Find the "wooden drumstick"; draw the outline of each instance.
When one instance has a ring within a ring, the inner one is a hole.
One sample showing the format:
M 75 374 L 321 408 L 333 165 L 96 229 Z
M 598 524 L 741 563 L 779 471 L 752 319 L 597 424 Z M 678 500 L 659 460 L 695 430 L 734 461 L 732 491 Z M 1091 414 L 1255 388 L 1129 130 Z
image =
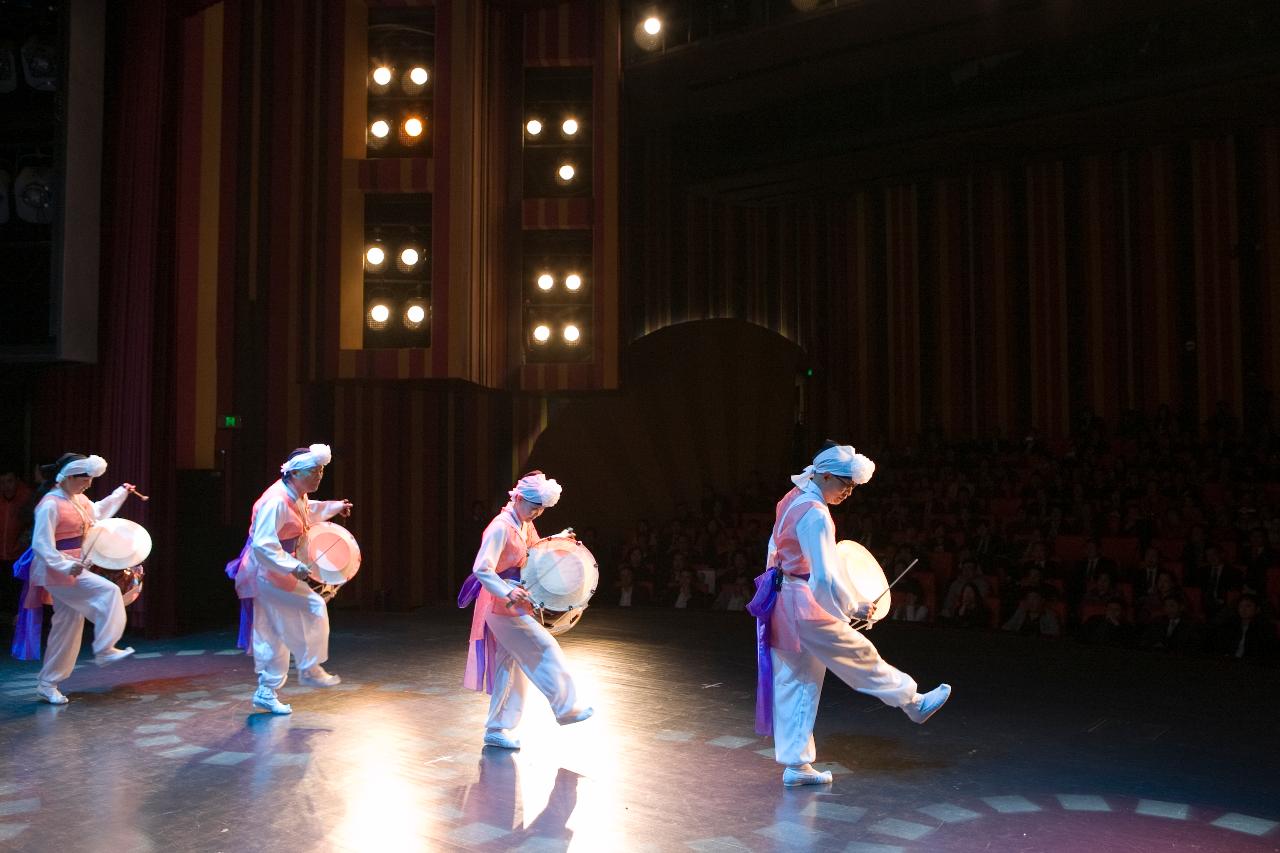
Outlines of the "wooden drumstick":
M 126 489 L 134 495 L 143 501 L 149 501 L 150 497 L 142 493 L 134 486 L 130 486 Z

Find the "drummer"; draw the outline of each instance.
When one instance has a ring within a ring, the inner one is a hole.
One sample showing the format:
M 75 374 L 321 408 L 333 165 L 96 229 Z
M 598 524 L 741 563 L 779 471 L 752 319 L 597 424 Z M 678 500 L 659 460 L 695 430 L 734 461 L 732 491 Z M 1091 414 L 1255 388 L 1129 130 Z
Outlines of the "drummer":
M 558 641 L 533 617 L 528 592 L 516 583 L 530 547 L 541 540 L 532 521 L 558 502 L 563 487 L 538 470 L 523 476 L 509 493 L 510 500 L 485 529 L 471 573 L 457 598 L 460 608 L 475 602 L 464 684 L 469 689 L 491 693 L 490 709 L 483 741 L 486 746 L 517 750 L 521 745 L 511 732 L 521 719 L 528 682 L 532 681 L 549 702 L 559 724 L 567 725 L 588 719 L 594 710 L 578 704 L 576 688 Z
M 40 638 L 43 604 L 52 602 L 54 614 L 37 686 L 38 699 L 58 706 L 69 702 L 57 686 L 71 675 L 80 649 L 85 618 L 94 624 L 94 662 L 102 666 L 134 654 L 134 648 L 116 648 L 127 623 L 121 588 L 88 569 L 92 564 L 92 554 L 82 556 L 81 541 L 95 522 L 114 516 L 134 488 L 125 482 L 100 502 L 91 502 L 83 493 L 106 471 L 107 462 L 99 456 L 66 453 L 51 465 L 41 466 L 44 482 L 37 494 L 31 547 L 14 565 L 14 575 L 26 581 L 13 646 L 14 656 L 29 660 L 40 656 Z
M 759 656 L 756 733 L 773 736 L 776 761 L 785 766 L 782 783 L 787 787 L 831 783 L 831 773 L 814 769 L 815 746 L 812 734 L 824 677 L 828 668 L 857 691 L 876 697 L 889 706 L 901 708 L 913 722 L 923 723 L 945 703 L 951 690 L 945 683 L 922 696 L 914 679 L 885 662 L 872 643 L 850 624 L 874 616 L 874 606 L 858 600 L 842 571 L 842 563 L 836 551 L 835 526 L 826 504 L 838 505 L 850 496 L 855 487 L 870 481 L 875 463 L 850 447 L 828 442 L 805 471 L 791 478 L 795 487 L 777 503 L 775 526 L 768 545 L 767 572 L 757 579 L 757 594 L 747 609 L 758 618 Z
M 260 495 L 252 509 L 249 538 L 239 558 L 226 567 L 242 600 L 242 637 L 250 638 L 259 685 L 252 699 L 253 705 L 276 714 L 291 714 L 291 706 L 280 701 L 277 692 L 287 680 L 290 654 L 296 659 L 300 684 L 315 687 L 334 687 L 342 681 L 339 676 L 326 672 L 322 665 L 328 658 L 329 623 L 326 601 L 306 583 L 310 569 L 295 556 L 298 540 L 311 525 L 338 515 L 349 516 L 353 505 L 347 500 L 309 502 L 308 495 L 318 488 L 332 456 L 328 445 L 316 444 L 293 451 L 280 467 L 281 477 Z

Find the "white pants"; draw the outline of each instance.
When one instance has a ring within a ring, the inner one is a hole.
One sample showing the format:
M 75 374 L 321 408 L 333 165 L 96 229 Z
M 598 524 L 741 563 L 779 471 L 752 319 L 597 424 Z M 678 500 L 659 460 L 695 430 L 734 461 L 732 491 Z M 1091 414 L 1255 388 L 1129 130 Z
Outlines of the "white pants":
M 855 690 L 875 697 L 891 707 L 904 707 L 917 697 L 917 685 L 914 679 L 885 662 L 872 643 L 846 623 L 796 620 L 801 650 L 795 653 L 772 648 L 773 674 L 773 719 L 776 762 L 787 766 L 811 763 L 817 757 L 812 732 L 818 708 L 823 680 L 828 669 Z
M 40 686 L 54 686 L 70 676 L 81 647 L 84 622 L 86 618 L 95 625 L 93 648 L 95 656 L 113 647 L 120 639 L 126 626 L 127 617 L 119 587 L 101 576 L 86 570 L 76 577 L 76 585 L 46 587 L 53 600 L 54 613 L 39 679 Z
M 526 690 L 530 681 L 547 697 L 556 718 L 578 711 L 575 685 L 568 671 L 566 658 L 554 637 L 531 616 L 527 614 L 515 617 L 490 615 L 485 620 L 496 641 L 496 652 L 491 665 L 494 685 L 486 729 L 491 731 L 512 729 L 518 725 L 522 715 Z
M 264 579 L 259 579 L 254 600 L 252 648 L 260 686 L 278 689 L 284 685 L 288 675 L 290 652 L 295 659 L 300 673 L 325 662 L 328 658 L 329 623 L 326 602 L 304 582 L 300 582 L 290 591 L 284 590 Z

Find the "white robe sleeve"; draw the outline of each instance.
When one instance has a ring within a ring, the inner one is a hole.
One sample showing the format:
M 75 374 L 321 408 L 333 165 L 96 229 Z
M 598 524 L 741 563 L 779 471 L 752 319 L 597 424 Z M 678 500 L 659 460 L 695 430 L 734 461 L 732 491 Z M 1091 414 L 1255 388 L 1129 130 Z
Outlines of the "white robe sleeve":
M 258 511 L 255 517 L 251 535 L 253 551 L 270 570 L 290 574 L 303 564 L 285 551 L 280 541 L 278 531 L 282 520 L 288 509 L 283 502 L 276 500 L 268 500 Z
M 130 493 L 123 486 L 119 486 L 105 498 L 92 504 L 93 516 L 95 520 L 102 520 L 113 517 L 119 510 Z
M 776 553 L 777 549 L 773 535 L 771 532 L 768 542 L 766 553 L 765 568 L 766 570 L 775 566 Z
M 499 598 L 505 598 L 509 593 L 513 585 L 508 581 L 498 575 L 498 560 L 506 545 L 509 529 L 505 524 L 491 523 L 484 532 L 472 571 L 486 591 Z
M 817 603 L 832 616 L 846 622 L 851 620 L 860 602 L 840 569 L 841 563 L 835 547 L 835 531 L 834 524 L 828 513 L 815 506 L 805 512 L 796 527 L 797 538 L 802 551 L 809 564 L 811 574 L 808 585 Z
M 67 575 L 76 564 L 76 560 L 68 557 L 56 548 L 56 528 L 58 513 L 54 500 L 44 500 L 37 505 L 34 516 L 31 547 L 34 553 L 49 569 Z
M 315 523 L 329 520 L 343 510 L 345 503 L 341 500 L 334 500 L 330 501 L 317 501 L 308 503 L 308 511 L 311 522 Z

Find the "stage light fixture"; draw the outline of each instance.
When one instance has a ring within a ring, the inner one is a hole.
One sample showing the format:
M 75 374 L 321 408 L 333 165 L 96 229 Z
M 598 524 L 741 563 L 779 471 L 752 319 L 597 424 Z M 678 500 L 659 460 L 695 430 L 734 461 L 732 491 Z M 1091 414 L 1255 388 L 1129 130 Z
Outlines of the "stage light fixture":
M 401 252 L 399 258 L 399 265 L 405 271 L 411 271 L 417 264 L 420 258 L 418 250 L 413 247 L 406 247 Z
M 367 248 L 365 257 L 367 266 L 375 269 L 381 267 L 385 260 L 385 252 L 383 248 L 377 245 L 374 245 Z
M 367 315 L 367 323 L 370 328 L 376 330 L 384 329 L 391 314 L 390 307 L 383 302 L 376 302 L 370 308 Z
M 656 36 L 662 31 L 662 22 L 660 18 L 651 15 L 644 20 L 642 26 L 645 33 L 651 36 Z
M 543 273 L 537 277 L 537 285 L 540 290 L 545 291 L 550 291 L 554 285 L 554 278 L 548 273 Z
M 425 86 L 429 79 L 429 72 L 424 66 L 414 66 L 409 73 L 409 79 L 412 84 L 419 86 Z
M 370 126 L 370 132 L 372 136 L 379 140 L 385 139 L 388 135 L 390 131 L 390 126 L 387 121 L 380 119 L 373 122 Z
M 375 68 L 372 74 L 372 79 L 375 84 L 380 87 L 386 87 L 391 82 L 393 74 L 391 67 L 384 65 Z
M 405 327 L 411 330 L 416 330 L 420 328 L 426 320 L 427 312 L 425 301 L 419 298 L 415 298 L 407 303 L 403 316 L 403 322 Z
M 562 134 L 566 137 L 573 137 L 579 132 L 579 124 L 577 120 L 573 118 L 567 118 L 562 123 L 561 128 Z
M 423 121 L 417 117 L 411 117 L 404 122 L 404 130 L 407 135 L 412 138 L 417 138 L 423 133 L 424 127 Z
M 566 184 L 572 181 L 576 175 L 576 170 L 573 164 L 567 162 L 560 165 L 557 170 L 557 177 L 559 181 Z
M 565 326 L 562 333 L 566 343 L 571 344 L 577 344 L 580 340 L 581 336 L 581 332 L 578 326 L 572 323 Z
M 525 126 L 526 133 L 532 137 L 536 137 L 540 135 L 543 129 L 543 126 L 541 121 L 535 118 L 531 118 L 527 122 Z
M 652 15 L 637 22 L 633 34 L 634 41 L 642 50 L 651 51 L 659 49 L 663 45 L 662 30 L 662 20 L 656 16 Z
M 565 277 L 565 286 L 570 292 L 575 292 L 581 289 L 582 285 L 582 279 L 580 275 L 576 273 L 571 273 Z
M 545 324 L 538 324 L 533 331 L 533 337 L 536 343 L 544 344 L 548 342 L 551 336 L 551 328 Z

